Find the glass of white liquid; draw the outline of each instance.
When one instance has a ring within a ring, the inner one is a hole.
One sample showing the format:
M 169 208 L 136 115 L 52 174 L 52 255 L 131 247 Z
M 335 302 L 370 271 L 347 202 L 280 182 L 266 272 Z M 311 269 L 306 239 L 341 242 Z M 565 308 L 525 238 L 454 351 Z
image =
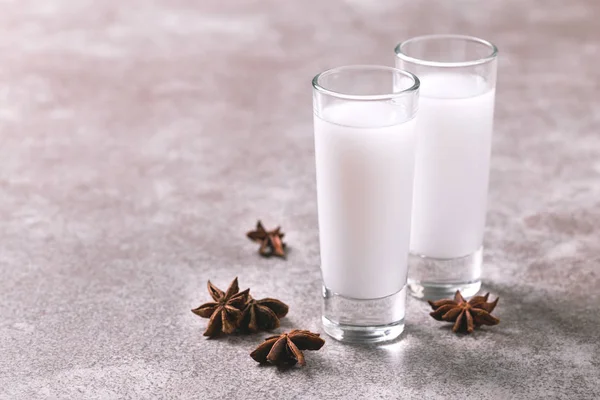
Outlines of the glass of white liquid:
M 419 81 L 413 74 L 392 67 L 376 66 L 346 66 L 329 70 L 317 75 L 312 81 L 313 90 L 314 128 L 321 263 L 324 303 L 322 319 L 325 331 L 336 340 L 358 342 L 380 342 L 398 337 L 404 329 L 407 273 L 416 139 L 415 130 L 415 116 L 417 109 Z
M 497 48 L 490 42 L 469 36 L 449 35 L 432 35 L 413 38 L 396 46 L 396 66 L 418 75 L 421 82 L 421 91 L 417 126 L 418 146 L 415 168 L 415 180 L 410 248 L 409 290 L 412 295 L 431 299 L 447 297 L 459 289 L 464 296 L 473 296 L 481 287 L 482 246 L 485 225 L 497 65 Z

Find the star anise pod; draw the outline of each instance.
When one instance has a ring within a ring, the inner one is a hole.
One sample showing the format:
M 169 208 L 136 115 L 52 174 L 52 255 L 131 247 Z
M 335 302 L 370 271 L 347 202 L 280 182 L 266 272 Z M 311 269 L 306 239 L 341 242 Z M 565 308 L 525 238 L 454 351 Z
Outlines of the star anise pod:
M 242 309 L 246 303 L 249 295 L 249 289 L 239 292 L 238 280 L 236 276 L 225 293 L 208 281 L 208 290 L 214 301 L 206 303 L 191 311 L 202 318 L 210 318 L 207 329 L 204 333 L 204 336 L 214 337 L 222 333 L 228 334 L 233 333 L 238 326 L 242 316 Z
M 270 231 L 267 231 L 263 226 L 260 220 L 256 224 L 256 229 L 247 233 L 247 237 L 257 242 L 260 242 L 259 254 L 264 257 L 269 257 L 273 255 L 278 257 L 285 258 L 285 244 L 282 240 L 285 234 L 280 231 L 280 227 Z
M 458 290 L 453 300 L 445 299 L 434 302 L 428 301 L 433 310 L 430 314 L 436 320 L 441 321 L 454 322 L 453 332 L 460 332 L 472 333 L 474 329 L 484 325 L 496 325 L 501 321 L 490 314 L 498 304 L 499 297 L 493 302 L 488 302 L 489 292 L 484 296 L 476 296 L 467 302 L 462 296 Z
M 269 337 L 255 350 L 250 355 L 254 360 L 260 363 L 264 363 L 269 362 L 276 365 L 294 365 L 297 363 L 302 366 L 306 365 L 304 356 L 301 350 L 318 350 L 324 345 L 325 341 L 321 338 L 319 334 L 304 330 L 292 330 L 291 332 Z
M 260 330 L 270 330 L 280 327 L 280 319 L 288 313 L 289 307 L 284 303 L 276 299 L 268 298 L 256 300 L 250 296 L 242 313 L 239 328 L 252 333 L 256 333 Z

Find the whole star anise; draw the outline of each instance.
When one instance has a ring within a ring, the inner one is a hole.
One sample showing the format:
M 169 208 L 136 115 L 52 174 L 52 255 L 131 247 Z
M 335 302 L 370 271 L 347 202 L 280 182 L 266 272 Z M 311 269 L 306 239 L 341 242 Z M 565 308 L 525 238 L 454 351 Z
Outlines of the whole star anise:
M 265 298 L 257 301 L 250 296 L 242 313 L 239 329 L 254 333 L 260 330 L 270 330 L 280 327 L 280 319 L 288 313 L 289 307 L 284 303 L 276 299 L 270 298 Z
M 472 333 L 474 329 L 484 325 L 496 325 L 501 321 L 490 314 L 498 304 L 499 297 L 493 302 L 488 302 L 489 292 L 484 296 L 476 296 L 467 302 L 462 296 L 458 290 L 453 300 L 445 299 L 434 302 L 428 301 L 433 310 L 430 314 L 434 319 L 441 321 L 454 322 L 453 332 L 460 332 Z
M 195 314 L 205 318 L 210 318 L 206 331 L 204 332 L 204 336 L 214 337 L 222 333 L 229 334 L 234 332 L 237 327 L 242 316 L 242 309 L 246 303 L 249 295 L 249 288 L 239 293 L 238 278 L 236 276 L 225 293 L 208 281 L 208 290 L 214 301 L 206 303 L 191 311 Z
M 318 350 L 324 345 L 325 341 L 321 338 L 319 334 L 304 330 L 292 330 L 291 332 L 269 337 L 255 350 L 250 355 L 254 360 L 260 363 L 265 363 L 269 362 L 276 365 L 294 365 L 297 363 L 303 366 L 306 364 L 304 356 L 301 350 Z
M 269 257 L 273 255 L 278 257 L 285 258 L 285 244 L 282 240 L 285 234 L 280 231 L 280 227 L 270 231 L 267 231 L 263 226 L 260 220 L 256 224 L 256 229 L 247 233 L 247 237 L 257 242 L 260 242 L 259 254 L 264 257 Z

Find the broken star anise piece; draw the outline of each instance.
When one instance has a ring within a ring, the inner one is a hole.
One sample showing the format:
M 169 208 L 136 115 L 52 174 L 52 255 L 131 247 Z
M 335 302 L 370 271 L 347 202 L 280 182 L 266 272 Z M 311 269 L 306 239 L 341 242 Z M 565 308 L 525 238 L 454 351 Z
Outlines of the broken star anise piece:
M 280 231 L 280 227 L 270 231 L 267 231 L 263 226 L 260 220 L 256 224 L 256 229 L 247 233 L 247 237 L 252 240 L 260 243 L 259 254 L 264 257 L 269 257 L 273 255 L 278 257 L 285 258 L 285 244 L 282 240 L 284 233 Z
M 436 320 L 441 321 L 454 322 L 453 332 L 460 332 L 472 333 L 474 329 L 484 325 L 496 325 L 501 321 L 491 314 L 498 302 L 499 298 L 492 302 L 488 302 L 489 292 L 484 296 L 475 296 L 467 302 L 462 296 L 458 290 L 453 300 L 445 299 L 434 302 L 428 301 L 433 310 L 430 314 Z
M 249 295 L 249 289 L 239 292 L 238 280 L 236 276 L 225 293 L 208 281 L 208 290 L 214 301 L 206 303 L 191 311 L 202 318 L 210 318 L 207 328 L 203 336 L 215 337 L 222 333 L 228 334 L 233 333 L 238 326 L 242 316 L 242 309 L 246 303 Z
M 248 332 L 255 333 L 261 330 L 271 330 L 279 327 L 280 323 L 279 319 L 284 317 L 288 313 L 289 307 L 284 303 L 276 299 L 268 298 L 256 300 L 249 296 L 248 301 L 242 313 L 242 317 L 240 321 L 240 329 Z
M 304 356 L 301 350 L 318 350 L 324 345 L 325 341 L 321 338 L 319 334 L 304 330 L 292 330 L 291 332 L 269 337 L 255 350 L 250 355 L 254 360 L 260 363 L 265 363 L 269 362 L 275 365 L 294 365 L 297 363 L 303 366 L 306 364 Z

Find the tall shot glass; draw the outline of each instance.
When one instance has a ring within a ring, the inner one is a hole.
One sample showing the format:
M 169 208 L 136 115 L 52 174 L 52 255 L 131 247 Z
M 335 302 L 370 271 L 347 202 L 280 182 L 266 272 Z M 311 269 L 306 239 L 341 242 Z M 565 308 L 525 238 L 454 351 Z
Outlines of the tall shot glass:
M 413 74 L 391 67 L 363 65 L 335 68 L 319 74 L 313 78 L 313 107 L 321 263 L 323 282 L 323 325 L 326 332 L 335 339 L 356 342 L 380 342 L 398 337 L 404 329 L 408 254 L 416 140 L 415 131 L 415 117 L 417 109 L 419 81 Z
M 497 65 L 497 49 L 491 42 L 473 37 L 456 35 L 431 35 L 412 38 L 396 46 L 396 66 L 418 75 L 421 82 L 421 92 L 417 125 L 418 145 L 415 170 L 415 181 L 410 251 L 409 291 L 413 296 L 432 299 L 449 296 L 459 289 L 465 297 L 473 295 L 480 289 L 484 230 L 485 225 Z

